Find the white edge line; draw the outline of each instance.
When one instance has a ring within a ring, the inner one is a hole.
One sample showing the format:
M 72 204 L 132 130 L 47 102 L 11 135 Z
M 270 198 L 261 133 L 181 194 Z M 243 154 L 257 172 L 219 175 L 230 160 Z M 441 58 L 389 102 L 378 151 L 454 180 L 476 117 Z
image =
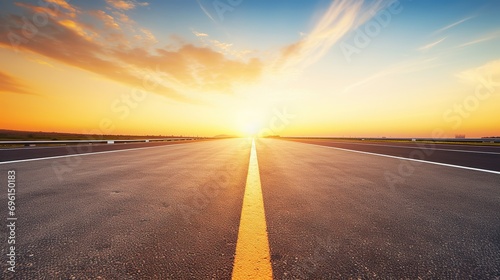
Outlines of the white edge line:
M 388 155 L 375 153 L 360 151 L 347 149 L 335 147 L 309 143 L 299 142 L 300 143 L 308 144 L 322 147 L 346 151 L 358 153 L 378 156 L 398 159 L 418 162 L 431 164 L 449 167 L 459 168 L 464 169 L 483 172 L 491 173 L 495 174 L 500 175 L 500 172 L 498 171 L 489 170 L 463 166 L 443 163 L 422 160 L 410 158 L 406 158 L 402 157 Z
M 390 145 L 373 144 L 359 143 L 348 143 L 351 144 L 365 146 L 374 146 L 393 147 L 398 148 L 413 149 L 418 148 L 416 149 L 423 150 L 433 150 L 440 151 L 459 152 L 470 153 L 485 154 L 489 154 L 500 155 L 500 153 L 498 152 L 479 151 L 471 150 L 465 150 L 449 149 L 435 148 L 415 147 L 404 146 Z M 343 143 L 341 142 L 329 142 L 332 143 Z
M 124 149 L 112 150 L 108 151 L 94 152 L 89 153 L 71 154 L 69 155 L 55 156 L 38 158 L 26 159 L 1 162 L 0 161 L 0 165 L 5 164 L 17 163 L 35 161 L 53 159 L 81 156 L 103 154 L 120 152 L 129 151 L 140 150 L 156 148 L 171 146 L 176 146 L 185 145 L 189 143 L 183 143 L 181 144 L 161 145 L 157 146 L 147 147 L 138 148 Z

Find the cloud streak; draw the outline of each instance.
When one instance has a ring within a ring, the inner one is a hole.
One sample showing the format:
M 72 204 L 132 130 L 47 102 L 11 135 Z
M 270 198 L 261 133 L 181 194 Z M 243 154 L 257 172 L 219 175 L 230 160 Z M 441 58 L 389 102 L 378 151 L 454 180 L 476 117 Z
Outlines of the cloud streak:
M 212 22 L 216 23 L 215 19 L 212 16 L 207 10 L 201 3 L 200 0 L 196 0 L 200 8 L 204 13 Z
M 444 38 L 442 38 L 436 41 L 423 46 L 417 49 L 420 51 L 427 51 L 432 48 L 443 42 L 446 38 L 445 36 Z
M 313 29 L 305 36 L 298 41 L 283 48 L 281 56 L 276 63 L 275 67 L 278 69 L 288 69 L 286 68 L 301 69 L 313 64 L 323 57 L 331 48 L 335 44 L 345 35 L 349 32 L 357 28 L 370 19 L 379 11 L 387 5 L 388 1 L 379 0 L 374 2 L 368 8 L 363 5 L 363 1 L 354 1 L 341 0 L 333 2 L 316 23 Z
M 446 26 L 437 30 L 432 33 L 434 35 L 441 33 L 456 26 L 461 24 L 475 17 L 471 16 L 469 16 Z
M 132 87 L 145 88 L 145 79 L 153 74 L 156 84 L 154 89 L 146 87 L 146 89 L 174 100 L 182 102 L 196 103 L 199 95 L 191 96 L 193 92 L 206 94 L 210 92 L 231 93 L 236 85 L 255 82 L 259 79 L 263 66 L 259 59 L 251 59 L 247 61 L 229 59 L 219 52 L 209 47 L 200 47 L 190 44 L 183 44 L 174 50 L 161 48 L 151 49 L 152 44 L 157 42 L 153 33 L 141 27 L 133 26 L 139 33 L 130 35 L 123 30 L 114 17 L 103 11 L 85 11 L 72 6 L 65 8 L 69 12 L 76 11 L 80 14 L 89 15 L 101 20 L 102 26 L 93 25 L 65 13 L 53 14 L 46 25 L 39 27 L 35 36 L 25 40 L 18 46 L 12 45 L 9 39 L 12 33 L 22 37 L 23 31 L 22 15 L 11 14 L 0 18 L 0 47 L 38 54 L 77 68 L 94 73 Z M 39 8 L 35 6 L 23 5 L 28 12 L 34 13 Z M 129 19 L 122 16 L 121 21 L 125 20 L 132 24 Z M 227 45 L 219 45 L 219 48 L 227 48 Z M 22 93 L 22 87 L 18 86 L 17 90 Z M 140 38 L 141 42 L 130 43 Z
M 477 44 L 485 42 L 496 39 L 500 37 L 500 32 L 495 32 L 497 33 L 487 35 L 483 37 L 458 45 L 456 48 L 461 48 Z
M 119 10 L 130 10 L 134 9 L 138 6 L 147 6 L 150 4 L 146 2 L 129 1 L 123 0 L 106 0 L 106 3 L 111 6 Z
M 500 85 L 500 59 L 492 60 L 480 66 L 475 68 L 462 71 L 456 75 L 459 79 L 465 82 L 473 84 L 477 84 L 480 82 L 484 83 L 485 81 L 490 83 L 488 84 L 483 84 L 483 86 L 487 86 L 497 89 Z
M 399 74 L 410 73 L 421 71 L 432 68 L 437 66 L 436 61 L 438 57 L 432 57 L 434 58 L 422 59 L 408 60 L 394 65 L 378 72 L 368 77 L 346 87 L 344 91 L 345 92 L 351 91 L 353 89 L 370 83 L 377 80 L 387 77 Z
M 65 0 L 44 0 L 48 3 L 51 3 L 66 10 L 68 15 L 74 18 L 77 14 L 79 12 L 77 8 L 74 6 L 70 4 Z
M 8 74 L 1 71 L 0 72 L 0 92 L 9 93 L 25 94 L 30 95 L 37 95 L 32 92 L 28 88 L 25 84 L 18 79 Z
M 254 53 L 250 50 L 235 50 L 232 43 L 228 43 L 219 41 L 220 40 L 211 39 L 209 35 L 205 33 L 199 32 L 192 30 L 192 32 L 199 40 L 204 46 L 209 47 L 220 53 L 225 55 L 231 57 L 239 59 L 245 59 L 249 54 Z

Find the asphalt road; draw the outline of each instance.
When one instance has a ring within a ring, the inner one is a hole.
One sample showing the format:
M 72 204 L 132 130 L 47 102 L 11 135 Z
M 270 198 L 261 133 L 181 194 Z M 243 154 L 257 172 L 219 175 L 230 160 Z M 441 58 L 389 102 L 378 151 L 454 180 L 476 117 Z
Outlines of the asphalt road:
M 500 146 L 449 144 L 419 143 L 378 142 L 368 141 L 341 141 L 329 139 L 288 139 L 293 141 L 340 148 L 395 156 L 442 163 L 457 165 L 490 170 L 500 171 Z
M 413 163 L 413 173 L 399 173 L 402 160 L 333 149 L 320 146 L 280 140 L 263 140 L 257 146 L 273 267 L 275 277 L 279 279 L 434 279 L 493 279 L 500 276 L 500 194 L 500 175 L 424 163 Z M 403 178 L 395 184 L 387 180 L 386 174 L 393 174 Z
M 61 156 L 76 154 L 80 154 L 102 152 L 126 149 L 132 149 L 168 145 L 198 141 L 208 141 L 206 140 L 176 140 L 172 141 L 168 141 L 144 143 L 131 142 L 131 143 L 101 144 L 86 144 L 88 143 L 56 146 L 42 146 L 26 147 L 0 148 L 0 162 L 5 162 L 9 161 L 48 157 Z
M 16 214 L 19 218 L 17 230 L 18 254 L 15 274 L 5 271 L 6 241 L 7 229 L 4 224 L 1 228 L 2 239 L 1 250 L 3 275 L 0 279 L 71 279 L 175 279 L 229 278 L 231 274 L 250 150 L 248 141 L 234 139 L 230 140 L 195 142 L 182 145 L 165 145 L 147 149 L 0 165 L 0 180 L 3 190 L 7 181 L 7 170 L 16 170 L 17 180 L 17 207 Z M 7 204 L 6 195 L 2 195 L 0 201 L 2 217 L 7 217 Z M 58 178 L 57 170 L 65 167 L 71 169 Z
M 1 279 L 168 279 L 231 279 L 249 160 L 251 143 L 244 139 L 224 139 L 117 152 L 13 163 L 0 164 L 0 186 L 5 189 L 8 170 L 15 170 L 17 184 L 16 273 L 8 272 L 6 262 L 8 231 L 4 224 L 1 228 Z M 344 279 L 351 278 L 374 279 L 401 278 L 444 279 L 494 279 L 500 276 L 500 175 L 491 173 L 359 153 L 303 143 L 273 139 L 258 139 L 256 147 L 273 274 L 275 279 Z M 7 217 L 7 193 L 0 195 L 1 216 Z

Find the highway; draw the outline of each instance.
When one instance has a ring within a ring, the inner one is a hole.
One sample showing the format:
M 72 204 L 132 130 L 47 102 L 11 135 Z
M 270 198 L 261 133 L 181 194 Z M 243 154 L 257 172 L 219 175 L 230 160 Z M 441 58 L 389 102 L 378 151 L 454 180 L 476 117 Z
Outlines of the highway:
M 313 144 L 360 151 L 371 153 L 375 153 L 427 161 L 450 164 L 497 171 L 500 171 L 500 163 L 499 159 L 500 153 L 500 146 L 460 144 L 444 144 L 412 142 L 370 141 L 341 141 L 329 139 L 305 139 L 291 139 L 290 140 Z
M 465 147 L 468 152 L 436 150 L 452 148 L 437 145 L 432 155 L 438 164 L 403 159 L 419 148 L 392 148 L 406 151 L 400 155 L 384 146 L 335 145 L 327 141 L 306 143 L 276 139 L 239 139 L 238 138 L 154 146 L 83 155 L 67 155 L 67 149 L 62 149 L 46 158 L 34 147 L 28 154 L 22 150 L 11 154 L 13 162 L 0 156 L 0 186 L 5 189 L 8 170 L 16 170 L 16 272 L 10 272 L 6 263 L 8 228 L 0 227 L 2 263 L 0 279 L 306 279 L 385 279 L 389 278 L 456 279 L 494 279 L 500 276 L 500 174 L 498 167 L 500 156 L 495 148 Z M 2 220 L 8 217 L 6 192 L 0 198 Z M 483 157 L 488 163 L 467 160 Z
M 102 152 L 107 152 L 117 150 L 142 148 L 176 144 L 182 143 L 186 143 L 194 141 L 207 141 L 205 140 L 181 140 L 177 141 L 161 142 L 137 143 L 132 142 L 130 143 L 102 144 L 94 144 L 84 143 L 72 145 L 60 145 L 38 146 L 22 147 L 0 148 L 0 162 L 13 161 L 21 161 L 26 159 L 37 158 L 57 157 L 78 154 Z

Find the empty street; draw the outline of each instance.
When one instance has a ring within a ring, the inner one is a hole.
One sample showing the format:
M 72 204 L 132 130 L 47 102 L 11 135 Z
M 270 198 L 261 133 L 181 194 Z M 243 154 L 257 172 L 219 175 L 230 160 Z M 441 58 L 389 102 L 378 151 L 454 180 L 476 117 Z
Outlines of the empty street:
M 337 149 L 326 146 L 276 139 L 256 139 L 236 138 L 156 146 L 102 153 L 56 157 L 16 162 L 3 161 L 0 165 L 0 180 L 5 187 L 8 170 L 16 170 L 16 272 L 8 275 L 6 262 L 1 264 L 5 279 L 81 278 L 124 279 L 243 279 L 233 270 L 236 264 L 244 271 L 258 272 L 268 265 L 270 270 L 263 275 L 277 279 L 392 278 L 500 278 L 500 175 L 494 167 L 488 172 L 483 165 L 473 166 L 476 170 L 458 167 L 455 154 L 447 165 L 411 161 L 387 152 L 391 157 L 375 155 L 386 153 L 385 149 L 367 151 L 353 144 Z M 8 228 L 2 227 L 2 256 L 8 253 L 7 241 Z M 260 267 L 244 260 L 252 258 L 252 253 L 264 256 Z M 490 153 L 491 160 L 500 162 L 498 154 Z M 1 196 L 0 205 L 7 205 L 7 196 Z M 250 208 L 259 203 L 260 197 L 264 208 Z M 253 253 L 244 246 L 258 247 Z M 3 207 L 2 214 L 7 218 L 7 207 Z M 262 229 L 252 228 L 263 221 Z M 471 153 L 454 152 L 466 157 Z M 463 150 L 482 150 L 467 147 Z

